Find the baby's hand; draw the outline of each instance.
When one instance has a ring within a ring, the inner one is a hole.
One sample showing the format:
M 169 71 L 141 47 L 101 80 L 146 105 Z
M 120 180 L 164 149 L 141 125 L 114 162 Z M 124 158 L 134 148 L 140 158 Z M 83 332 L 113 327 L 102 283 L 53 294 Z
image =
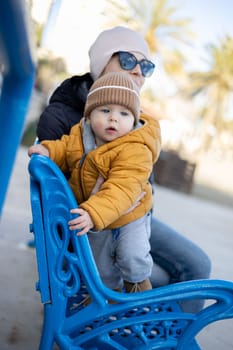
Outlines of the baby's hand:
M 94 224 L 88 212 L 80 208 L 76 208 L 69 211 L 73 214 L 79 214 L 79 216 L 78 217 L 73 219 L 68 222 L 69 228 L 71 230 L 78 230 L 76 229 L 82 230 L 77 233 L 77 236 L 80 236 L 85 234 L 91 229 L 94 227 Z
M 33 145 L 29 147 L 28 152 L 28 156 L 30 156 L 35 153 L 38 154 L 39 154 L 49 157 L 49 152 L 47 148 L 40 144 L 35 144 L 37 145 Z

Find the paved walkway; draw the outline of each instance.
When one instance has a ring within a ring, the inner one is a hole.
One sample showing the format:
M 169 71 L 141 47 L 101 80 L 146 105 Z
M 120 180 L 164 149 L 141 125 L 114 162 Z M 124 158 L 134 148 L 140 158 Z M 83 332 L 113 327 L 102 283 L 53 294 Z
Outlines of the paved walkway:
M 39 341 L 42 318 L 42 308 L 40 303 L 39 294 L 35 291 L 34 286 L 37 279 L 37 275 L 34 250 L 25 249 L 25 243 L 31 238 L 28 227 L 31 220 L 29 192 L 29 179 L 27 171 L 28 158 L 25 148 L 19 148 L 7 195 L 0 224 L 0 257 L 1 275 L 0 310 L 1 323 L 0 332 L 0 350 L 36 350 Z M 217 278 L 233 280 L 232 254 L 233 248 L 233 217 L 232 208 L 226 207 L 199 199 L 160 187 L 156 186 L 155 195 L 157 216 L 161 219 L 189 237 L 207 251 L 212 260 L 213 268 L 212 277 Z M 233 319 L 216 323 L 206 328 L 199 337 L 203 350 L 233 350 Z

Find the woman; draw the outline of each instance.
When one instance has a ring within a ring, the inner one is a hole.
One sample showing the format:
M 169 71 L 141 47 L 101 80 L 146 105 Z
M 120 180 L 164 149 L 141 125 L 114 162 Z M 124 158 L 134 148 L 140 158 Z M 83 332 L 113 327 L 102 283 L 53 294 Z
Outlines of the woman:
M 122 27 L 116 27 L 102 32 L 97 38 L 90 48 L 89 52 L 90 64 L 90 72 L 82 76 L 74 76 L 64 81 L 54 92 L 50 99 L 49 104 L 42 114 L 39 121 L 37 129 L 37 135 L 40 141 L 58 139 L 64 134 L 69 134 L 71 127 L 75 124 L 79 122 L 83 115 L 84 107 L 89 89 L 95 80 L 102 75 L 111 72 L 127 72 L 141 90 L 146 78 L 152 75 L 155 65 L 150 61 L 149 54 L 149 49 L 147 44 L 143 37 L 138 33 L 128 28 Z M 151 281 L 153 287 L 184 281 L 209 278 L 211 265 L 208 256 L 199 247 L 177 232 L 152 216 L 151 225 L 151 236 L 150 240 L 151 248 L 151 253 L 154 263 Z M 202 305 L 202 301 L 187 302 L 182 305 L 185 311 L 189 312 L 201 310 Z M 101 183 L 101 177 L 98 182 Z

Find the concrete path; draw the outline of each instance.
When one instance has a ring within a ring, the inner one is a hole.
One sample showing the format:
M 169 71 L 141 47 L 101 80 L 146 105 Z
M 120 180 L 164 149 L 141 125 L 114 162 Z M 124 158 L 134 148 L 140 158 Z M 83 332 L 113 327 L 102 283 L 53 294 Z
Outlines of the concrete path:
M 28 226 L 31 221 L 29 190 L 29 177 L 27 171 L 28 158 L 26 148 L 19 148 L 6 199 L 0 224 L 0 263 L 1 269 L 0 316 L 1 320 L 0 335 L 0 350 L 36 350 L 38 345 L 40 335 L 42 319 L 42 308 L 39 295 L 35 290 L 34 286 L 37 279 L 37 273 L 35 259 L 35 253 L 33 249 L 26 249 L 26 243 L 31 237 Z M 233 266 L 232 262 L 233 240 L 233 217 L 232 208 L 223 206 L 186 195 L 157 186 L 155 186 L 156 216 L 172 226 L 200 245 L 211 257 L 213 266 L 212 277 L 222 279 L 233 280 Z M 216 323 L 208 327 L 200 334 L 199 339 L 203 350 L 233 350 L 233 319 Z

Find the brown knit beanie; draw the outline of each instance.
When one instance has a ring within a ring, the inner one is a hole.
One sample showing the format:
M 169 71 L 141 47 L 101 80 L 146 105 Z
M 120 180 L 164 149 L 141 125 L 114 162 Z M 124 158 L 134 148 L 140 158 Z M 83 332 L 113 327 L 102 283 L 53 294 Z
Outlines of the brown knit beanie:
M 140 108 L 140 100 L 138 88 L 131 78 L 127 73 L 115 73 L 108 73 L 104 75 L 95 81 L 92 86 L 87 97 L 84 113 L 85 118 L 90 115 L 91 111 L 97 107 L 102 106 L 100 105 L 115 104 L 122 105 L 131 111 L 135 118 L 135 126 L 139 120 Z

